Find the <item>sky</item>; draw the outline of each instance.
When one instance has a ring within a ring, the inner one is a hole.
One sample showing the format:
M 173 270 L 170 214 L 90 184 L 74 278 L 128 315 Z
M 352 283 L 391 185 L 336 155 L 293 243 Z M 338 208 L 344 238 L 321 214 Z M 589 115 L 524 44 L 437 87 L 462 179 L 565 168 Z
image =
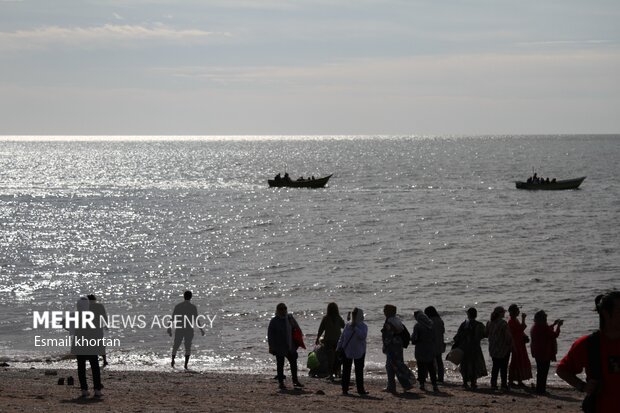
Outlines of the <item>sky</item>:
M 147 0 L 0 0 L 0 135 L 434 135 L 602 133 L 620 133 L 620 0 Z

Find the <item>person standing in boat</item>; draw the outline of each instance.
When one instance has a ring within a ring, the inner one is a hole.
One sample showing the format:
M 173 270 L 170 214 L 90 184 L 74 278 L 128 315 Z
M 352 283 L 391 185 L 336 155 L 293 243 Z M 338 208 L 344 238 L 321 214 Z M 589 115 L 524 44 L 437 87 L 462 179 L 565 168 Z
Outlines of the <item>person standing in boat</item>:
M 508 309 L 510 317 L 508 324 L 512 338 L 513 343 L 512 350 L 512 356 L 509 369 L 509 380 L 510 386 L 514 386 L 514 381 L 516 381 L 518 386 L 524 386 L 523 381 L 532 378 L 531 364 L 528 355 L 526 347 L 526 340 L 529 341 L 529 339 L 525 333 L 526 325 L 525 320 L 527 314 L 521 313 L 521 321 L 517 320 L 521 309 L 515 304 L 511 304 Z

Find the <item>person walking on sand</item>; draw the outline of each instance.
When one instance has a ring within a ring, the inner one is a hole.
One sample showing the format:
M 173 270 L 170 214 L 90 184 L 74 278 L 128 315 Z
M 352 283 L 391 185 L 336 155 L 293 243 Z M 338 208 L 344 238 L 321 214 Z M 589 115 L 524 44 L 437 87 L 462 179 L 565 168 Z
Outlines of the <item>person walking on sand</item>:
M 598 296 L 595 301 L 596 307 L 599 317 L 599 330 L 589 335 L 583 336 L 575 341 L 568 352 L 557 366 L 557 373 L 559 377 L 586 395 L 582 408 L 585 412 L 608 413 L 617 412 L 620 405 L 620 291 L 613 291 L 604 295 Z M 577 376 L 585 369 L 586 373 L 586 382 Z
M 298 359 L 297 348 L 304 343 L 299 341 L 299 336 L 301 336 L 301 331 L 298 324 L 291 314 L 288 314 L 287 307 L 284 303 L 279 303 L 276 307 L 275 315 L 271 320 L 268 327 L 268 339 L 269 353 L 276 357 L 277 375 L 280 389 L 286 389 L 284 382 L 284 360 L 287 359 L 289 363 L 294 387 L 303 387 L 298 378 L 297 358 Z
M 328 360 L 328 379 L 332 381 L 334 380 L 334 375 L 338 375 L 338 369 L 336 366 L 336 346 L 341 335 L 341 330 L 345 327 L 345 323 L 341 316 L 340 317 L 339 309 L 336 303 L 333 302 L 328 304 L 326 314 L 322 319 L 318 331 L 316 341 L 317 346 L 320 342 L 320 338 L 324 332 L 323 345 L 325 348 Z
M 95 295 L 91 294 L 87 296 L 90 305 L 89 307 L 90 311 L 94 313 L 94 322 L 96 326 L 96 337 L 99 339 L 103 339 L 104 335 L 104 327 L 108 321 L 107 313 L 103 304 L 99 303 Z M 102 357 L 103 363 L 101 368 L 108 366 L 107 358 L 106 353 L 105 346 L 102 345 L 103 352 Z
M 433 323 L 427 315 L 421 311 L 415 311 L 414 316 L 416 323 L 414 326 L 411 338 L 411 342 L 415 347 L 415 357 L 418 368 L 418 376 L 419 386 L 421 390 L 425 390 L 425 382 L 428 374 L 430 377 L 434 392 L 438 392 L 436 371 L 434 361 L 436 353 L 435 347 L 435 335 L 433 331 Z
M 94 397 L 99 398 L 103 397 L 102 390 L 101 373 L 99 363 L 99 357 L 103 352 L 103 346 L 99 345 L 100 341 L 97 341 L 97 329 L 89 326 L 80 324 L 70 329 L 73 336 L 71 349 L 71 353 L 76 355 L 78 375 L 82 398 L 87 398 L 90 396 L 86 374 L 86 361 L 90 364 L 93 379 Z M 89 312 L 90 308 L 89 300 L 85 297 L 81 297 L 76 306 L 78 313 Z M 78 322 L 83 318 L 79 315 Z
M 432 322 L 432 326 L 434 337 L 434 341 L 435 357 L 434 362 L 437 373 L 438 383 L 443 383 L 444 381 L 445 371 L 442 354 L 446 351 L 446 346 L 444 338 L 445 330 L 444 323 L 434 306 L 430 306 L 424 309 L 424 313 L 429 317 Z
M 563 320 L 556 320 L 550 327 L 547 322 L 547 315 L 543 309 L 534 314 L 534 326 L 530 329 L 531 343 L 531 353 L 536 362 L 537 373 L 536 378 L 536 393 L 542 395 L 546 394 L 546 383 L 551 361 L 556 361 L 557 345 L 557 338 L 560 333 L 560 329 L 563 323 Z
M 185 360 L 184 367 L 187 371 L 191 352 L 191 346 L 194 335 L 194 328 L 196 325 L 198 314 L 197 307 L 190 302 L 192 295 L 192 291 L 184 291 L 184 301 L 175 306 L 172 315 L 172 325 L 175 327 L 174 332 L 174 340 L 171 358 L 171 367 L 175 368 L 175 362 L 176 354 L 181 344 L 184 343 L 185 349 Z M 172 337 L 172 327 L 168 327 L 167 332 Z M 205 335 L 204 328 L 199 328 L 203 336 Z
M 460 364 L 460 370 L 463 381 L 463 385 L 466 389 L 470 388 L 473 390 L 477 389 L 477 379 L 487 375 L 487 370 L 480 344 L 481 340 L 485 337 L 485 328 L 483 324 L 476 320 L 477 316 L 477 311 L 474 307 L 467 309 L 467 319 L 460 326 L 454 338 L 454 346 L 460 348 L 463 352 L 463 358 Z
M 492 359 L 491 386 L 492 390 L 497 390 L 497 385 L 498 373 L 501 377 L 501 388 L 504 392 L 509 390 L 507 376 L 508 365 L 512 347 L 512 337 L 506 320 L 504 319 L 506 311 L 503 306 L 497 306 L 491 314 L 490 320 L 486 326 L 486 332 L 488 339 L 489 353 Z
M 405 327 L 397 314 L 397 307 L 388 304 L 384 306 L 384 311 L 385 321 L 382 330 L 382 339 L 383 343 L 382 350 L 386 357 L 387 386 L 384 391 L 392 393 L 396 393 L 396 384 L 395 379 L 397 378 L 399 382 L 405 391 L 409 390 L 413 388 L 412 379 L 415 380 L 412 371 L 404 364 L 403 347 L 403 341 L 400 334 L 405 331 Z
M 358 394 L 362 396 L 369 394 L 364 387 L 363 374 L 366 350 L 366 343 L 368 328 L 364 321 L 364 314 L 362 309 L 355 307 L 351 313 L 351 321 L 346 324 L 337 344 L 337 351 L 342 351 L 343 355 L 343 368 L 341 385 L 343 394 L 347 396 L 349 388 L 352 363 L 355 367 L 356 386 Z
M 509 381 L 511 388 L 516 380 L 518 386 L 524 387 L 523 380 L 527 380 L 532 378 L 531 364 L 528 355 L 525 342 L 530 340 L 525 334 L 526 324 L 525 322 L 526 316 L 525 312 L 521 314 L 521 321 L 517 320 L 521 309 L 515 304 L 511 304 L 508 309 L 510 317 L 508 324 L 511 333 L 513 346 L 512 347 L 512 356 L 509 368 Z

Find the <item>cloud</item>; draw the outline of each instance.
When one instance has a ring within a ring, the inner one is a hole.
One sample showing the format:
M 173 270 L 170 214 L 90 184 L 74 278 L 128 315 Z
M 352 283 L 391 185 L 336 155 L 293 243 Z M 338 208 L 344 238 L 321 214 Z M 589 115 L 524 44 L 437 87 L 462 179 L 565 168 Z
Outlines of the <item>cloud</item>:
M 151 69 L 151 73 L 157 76 L 187 79 L 187 84 L 196 87 L 220 86 L 230 90 L 238 89 L 257 90 L 263 88 L 273 93 L 298 92 L 311 95 L 356 96 L 365 95 L 370 98 L 396 97 L 405 99 L 436 98 L 451 98 L 502 99 L 510 98 L 539 99 L 547 97 L 586 96 L 596 95 L 620 97 L 620 87 L 616 86 L 617 73 L 620 68 L 620 52 L 613 50 L 601 51 L 582 50 L 573 52 L 454 55 L 377 59 L 351 59 L 332 63 L 289 66 L 194 66 Z
M 223 32 L 213 32 L 196 29 L 186 29 L 180 30 L 159 24 L 153 26 L 129 25 L 117 25 L 107 24 L 102 26 L 82 27 L 71 27 L 49 26 L 28 30 L 21 30 L 10 32 L 0 32 L 0 49 L 5 51 L 31 49 L 39 49 L 62 46 L 93 48 L 117 47 L 119 46 L 128 47 L 133 45 L 137 42 L 151 41 L 190 44 L 202 43 L 214 37 L 228 37 L 231 33 Z

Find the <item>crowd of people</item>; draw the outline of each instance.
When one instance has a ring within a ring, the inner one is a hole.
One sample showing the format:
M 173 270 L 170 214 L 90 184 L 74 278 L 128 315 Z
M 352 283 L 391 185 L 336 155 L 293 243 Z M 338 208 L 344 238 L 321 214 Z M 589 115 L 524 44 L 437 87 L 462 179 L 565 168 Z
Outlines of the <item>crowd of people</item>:
M 477 388 L 479 379 L 488 375 L 481 344 L 482 338 L 488 338 L 488 351 L 492 361 L 490 384 L 492 389 L 498 390 L 498 375 L 502 391 L 509 391 L 511 387 L 524 386 L 524 381 L 532 378 L 532 368 L 526 345 L 530 343 L 530 352 L 536 363 L 536 393 L 546 395 L 546 384 L 551 362 L 556 361 L 557 341 L 563 321 L 558 319 L 549 325 L 546 312 L 542 310 L 535 313 L 533 325 L 527 334 L 526 316 L 516 304 L 508 306 L 508 321 L 505 317 L 506 310 L 501 306 L 495 307 L 485 325 L 477 320 L 478 314 L 476 307 L 467 309 L 466 318 L 459 326 L 446 359 L 458 364 L 464 387 L 473 390 Z M 595 304 L 599 317 L 599 329 L 592 334 L 578 338 L 557 366 L 556 375 L 586 395 L 582 408 L 587 412 L 613 412 L 620 404 L 620 291 L 614 291 L 596 297 Z M 387 381 L 384 391 L 397 394 L 397 381 L 405 391 L 412 389 L 417 381 L 421 390 L 425 391 L 428 379 L 434 392 L 438 392 L 445 376 L 444 357 L 446 351 L 445 326 L 437 310 L 431 306 L 414 313 L 415 323 L 410 334 L 397 312 L 397 307 L 389 304 L 383 307 L 384 322 L 381 333 Z M 336 303 L 330 303 L 318 329 L 315 345 L 321 346 L 327 354 L 327 378 L 333 381 L 341 374 L 341 386 L 343 395 L 349 393 L 352 368 L 354 368 L 357 393 L 362 396 L 369 394 L 364 385 L 364 366 L 367 349 L 368 327 L 365 322 L 363 309 L 356 307 L 348 314 L 346 324 Z M 305 386 L 299 381 L 297 364 L 299 347 L 305 348 L 301 328 L 284 303 L 279 303 L 268 327 L 268 339 L 269 353 L 275 356 L 278 382 L 281 389 L 286 389 L 284 370 L 285 359 L 289 362 L 293 386 L 299 388 Z M 102 386 L 98 356 L 105 356 L 105 347 L 80 349 L 71 348 L 77 359 L 79 379 L 83 397 L 89 396 L 85 364 L 91 364 L 95 397 L 101 397 Z M 194 327 L 176 329 L 171 364 L 173 368 L 177 349 L 185 342 L 185 369 L 188 364 Z M 186 290 L 183 301 L 176 306 L 173 313 L 196 318 L 197 308 L 191 303 L 192 293 Z M 105 309 L 97 301 L 95 296 L 82 297 L 77 304 L 78 311 L 89 311 L 105 315 Z M 103 328 L 98 326 L 94 329 L 75 329 L 73 333 L 76 337 L 103 338 Z M 404 348 L 413 345 L 418 379 L 404 361 Z M 586 381 L 578 377 L 585 368 Z
M 563 321 L 558 319 L 549 325 L 546 312 L 542 310 L 535 313 L 533 325 L 527 334 L 526 316 L 515 303 L 508 307 L 509 318 L 505 318 L 506 310 L 501 306 L 495 307 L 485 325 L 477 320 L 478 314 L 476 307 L 467 309 L 467 317 L 460 325 L 453 339 L 451 349 L 446 358 L 458 364 L 464 387 L 475 391 L 479 379 L 488 375 L 481 344 L 482 338 L 488 338 L 488 348 L 492 361 L 490 384 L 492 389 L 499 390 L 498 377 L 502 391 L 510 391 L 510 387 L 523 387 L 525 380 L 532 379 L 532 367 L 527 349 L 529 342 L 531 354 L 536 364 L 536 394 L 547 394 L 547 378 L 552 360 L 556 361 L 557 341 Z M 614 291 L 597 297 L 595 303 L 600 322 L 599 331 L 578 339 L 558 364 L 557 369 L 558 376 L 585 394 L 584 411 L 611 412 L 620 405 L 620 291 Z M 445 326 L 437 310 L 432 306 L 414 313 L 415 322 L 411 335 L 398 314 L 394 305 L 385 305 L 383 312 L 385 319 L 382 329 L 382 349 L 386 359 L 387 384 L 384 392 L 397 393 L 397 381 L 405 391 L 413 389 L 416 377 L 404 361 L 404 350 L 410 343 L 415 347 L 414 352 L 417 367 L 417 381 L 421 390 L 425 391 L 429 378 L 434 392 L 438 392 L 445 376 L 443 355 L 446 351 Z M 342 363 L 342 394 L 349 394 L 351 367 L 355 366 L 357 393 L 366 396 L 363 374 L 367 342 L 368 328 L 364 321 L 364 312 L 358 307 L 349 313 L 346 324 L 340 315 L 337 303 L 330 303 L 320 325 L 315 344 L 323 344 L 323 350 L 329 353 L 327 370 L 329 381 L 337 377 L 338 363 Z M 300 341 L 295 340 L 291 332 L 299 326 L 284 304 L 279 303 L 268 330 L 269 352 L 276 356 L 278 373 L 277 377 L 280 388 L 285 389 L 283 369 L 284 358 L 289 360 L 294 386 L 302 387 L 297 375 L 297 349 Z M 586 369 L 586 382 L 577 376 Z

